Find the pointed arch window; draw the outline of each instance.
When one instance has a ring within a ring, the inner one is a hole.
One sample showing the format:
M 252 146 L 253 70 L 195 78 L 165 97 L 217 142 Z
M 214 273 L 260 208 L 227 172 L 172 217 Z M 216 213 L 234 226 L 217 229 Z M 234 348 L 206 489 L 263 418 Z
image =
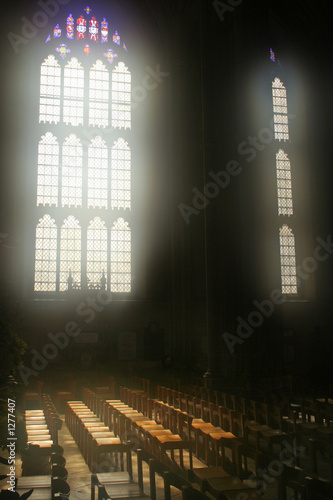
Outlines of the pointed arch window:
M 125 139 L 119 138 L 114 144 L 112 148 L 111 156 L 111 208 L 122 209 L 131 209 L 131 151 Z
M 61 68 L 58 61 L 53 55 L 49 55 L 41 65 L 40 72 L 40 91 L 39 114 L 39 122 L 50 123 L 60 123 L 60 108 L 61 86 Z
M 87 232 L 87 272 L 88 288 L 99 288 L 101 284 L 101 280 L 107 271 L 107 229 L 104 222 L 99 217 L 95 217 L 89 224 Z
M 108 208 L 108 150 L 105 141 L 100 136 L 96 136 L 91 142 L 88 149 L 88 208 Z
M 289 216 L 293 215 L 293 204 L 292 191 L 291 170 L 291 166 L 290 161 L 287 154 L 281 149 L 276 153 L 276 164 L 277 182 L 278 204 L 278 215 L 285 215 Z
M 71 207 L 82 207 L 82 173 L 83 151 L 81 143 L 75 134 L 71 134 L 65 141 L 63 145 L 62 162 L 62 207 L 66 206 Z
M 38 292 L 51 292 L 56 290 L 57 260 L 57 227 L 54 221 L 49 214 L 45 214 L 39 221 L 36 227 L 35 242 L 35 261 L 34 284 L 34 290 Z
M 296 260 L 295 242 L 295 238 L 291 229 L 285 223 L 280 229 L 280 253 L 281 275 L 282 294 L 297 294 L 298 289 L 297 288 Z
M 59 145 L 55 136 L 48 131 L 41 139 L 38 146 L 38 160 L 37 183 L 37 205 L 50 205 L 58 206 L 58 188 L 59 166 Z
M 122 218 L 118 218 L 115 222 L 111 230 L 111 286 L 110 288 L 111 292 L 131 292 L 131 231 L 127 222 Z
M 289 140 L 288 110 L 287 107 L 287 97 L 286 88 L 277 76 L 272 83 L 273 108 L 274 118 L 274 131 L 275 139 L 284 141 Z
M 76 288 L 81 286 L 81 228 L 78 220 L 76 220 L 74 216 L 70 216 L 66 219 L 65 219 L 61 228 L 60 241 L 60 272 L 59 285 L 60 291 L 68 290 L 68 278 L 71 277 Z
M 97 60 L 96 62 L 90 70 L 89 87 L 89 125 L 101 127 L 107 127 L 109 123 L 109 73 L 106 67 L 101 60 Z
M 120 61 L 112 73 L 112 126 L 116 128 L 131 128 L 131 74 L 130 72 L 123 62 Z
M 64 69 L 64 90 L 63 113 L 63 121 L 68 125 L 76 126 L 83 125 L 84 105 L 84 70 L 77 58 L 73 57 L 67 64 Z

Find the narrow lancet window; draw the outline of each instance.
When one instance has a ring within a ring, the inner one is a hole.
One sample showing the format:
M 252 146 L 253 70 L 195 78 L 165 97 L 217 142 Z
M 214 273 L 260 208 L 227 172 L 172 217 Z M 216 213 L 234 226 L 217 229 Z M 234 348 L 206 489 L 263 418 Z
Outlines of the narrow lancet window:
M 284 141 L 289 140 L 288 110 L 287 107 L 287 98 L 286 89 L 280 79 L 276 77 L 272 83 L 273 108 L 274 118 L 274 131 L 275 139 Z
M 112 73 L 112 126 L 116 128 L 131 128 L 131 74 L 123 62 L 120 61 Z
M 284 224 L 280 229 L 280 253 L 281 275 L 282 294 L 297 294 L 296 257 L 295 242 L 295 238 L 292 231 L 288 226 Z
M 34 291 L 41 292 L 51 292 L 56 291 L 57 261 L 57 227 L 55 222 L 48 213 L 42 218 L 40 219 L 36 227 L 35 248 L 35 262 L 34 285 Z
M 37 183 L 37 205 L 47 206 L 48 205 L 58 206 L 58 188 L 59 166 L 59 145 L 57 139 L 51 132 L 47 132 L 41 139 L 38 146 L 38 160 Z
M 57 60 L 53 55 L 49 55 L 41 65 L 40 74 L 40 92 L 39 115 L 39 122 L 50 123 L 60 123 L 60 107 L 61 85 L 61 68 Z
M 123 218 L 119 218 L 114 224 L 111 230 L 111 292 L 125 292 L 127 293 L 131 291 L 131 231 L 127 223 Z
M 276 165 L 277 183 L 278 205 L 278 215 L 285 215 L 289 216 L 293 215 L 292 183 L 291 178 L 291 166 L 290 161 L 287 155 L 284 151 L 280 149 L 276 154 Z

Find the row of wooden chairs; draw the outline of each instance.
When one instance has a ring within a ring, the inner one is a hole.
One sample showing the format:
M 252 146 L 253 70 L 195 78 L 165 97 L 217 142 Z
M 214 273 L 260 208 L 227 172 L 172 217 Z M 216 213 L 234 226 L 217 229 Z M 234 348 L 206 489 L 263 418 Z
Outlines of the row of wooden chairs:
M 104 415 L 100 407 L 101 413 L 96 413 L 91 409 L 82 401 L 68 401 L 66 408 L 66 423 L 90 469 L 94 472 L 98 470 L 102 454 L 110 454 L 115 457 L 114 463 L 118 465 L 118 457 L 120 457 L 120 466 L 123 471 L 124 468 L 124 455 L 126 455 L 127 470 L 131 473 L 131 456 L 130 445 L 123 442 L 104 421 Z
M 23 414 L 25 423 L 26 443 L 26 448 L 22 455 L 22 475 L 47 474 L 51 473 L 52 463 L 51 457 L 53 452 L 63 452 L 62 448 L 58 444 L 58 430 L 62 427 L 62 422 L 52 401 L 49 395 L 43 393 L 43 409 L 39 410 L 25 410 Z M 64 466 L 63 460 L 61 460 L 62 463 L 56 465 Z

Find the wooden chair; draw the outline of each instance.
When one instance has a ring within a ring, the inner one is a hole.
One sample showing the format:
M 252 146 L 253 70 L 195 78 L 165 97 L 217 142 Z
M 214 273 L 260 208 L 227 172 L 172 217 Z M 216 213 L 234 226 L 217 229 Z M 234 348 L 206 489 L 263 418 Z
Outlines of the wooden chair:
M 294 499 L 297 500 L 308 500 L 308 487 L 306 481 L 306 477 L 307 475 L 305 471 L 296 466 L 288 465 L 284 464 L 283 472 L 277 477 L 278 485 L 278 500 L 287 500 L 287 498 L 290 498 L 288 491 L 292 490 Z
M 171 487 L 175 488 L 181 491 L 183 487 L 192 487 L 192 484 L 186 479 L 182 476 L 173 472 L 169 471 L 164 471 L 162 475 L 164 482 L 164 500 L 171 500 Z
M 63 412 L 64 408 L 65 407 L 61 406 L 61 402 L 65 402 L 71 400 L 75 400 L 75 395 L 76 381 L 72 380 L 70 380 L 67 388 L 63 390 L 59 390 L 55 392 L 55 405 L 59 412 Z

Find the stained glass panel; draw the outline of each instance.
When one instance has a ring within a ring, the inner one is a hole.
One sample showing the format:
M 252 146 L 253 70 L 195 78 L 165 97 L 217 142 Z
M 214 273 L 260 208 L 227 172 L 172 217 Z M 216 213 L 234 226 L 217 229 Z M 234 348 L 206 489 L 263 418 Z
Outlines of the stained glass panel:
M 280 254 L 281 274 L 282 294 L 297 294 L 297 286 L 296 263 L 295 238 L 291 229 L 287 225 L 283 225 L 280 229 Z
M 55 136 L 48 131 L 41 139 L 38 146 L 38 160 L 37 183 L 37 205 L 51 205 L 58 206 L 58 186 L 59 164 L 59 145 Z
M 111 292 L 127 293 L 131 291 L 131 231 L 127 223 L 123 218 L 119 218 L 114 224 L 111 230 L 111 284 L 110 288 Z
M 120 61 L 112 73 L 112 126 L 116 128 L 131 128 L 131 74 L 123 62 Z
M 71 207 L 82 207 L 82 172 L 83 152 L 81 143 L 75 134 L 71 134 L 65 141 L 63 145 L 62 160 L 62 194 L 61 198 L 62 202 L 62 207 L 66 206 Z
M 105 143 L 100 136 L 96 136 L 91 142 L 88 149 L 88 208 L 108 208 L 108 150 Z
M 39 117 L 39 122 L 59 123 L 60 119 L 60 104 L 61 82 L 61 69 L 57 60 L 53 55 L 49 55 L 41 65 L 40 76 L 40 94 Z
M 34 291 L 43 292 L 47 292 L 56 291 L 57 259 L 57 228 L 55 222 L 47 213 L 43 218 L 40 219 L 36 227 L 35 250 L 35 262 L 34 285 Z
M 111 152 L 111 209 L 131 209 L 131 152 L 127 143 L 121 138 L 115 142 Z

